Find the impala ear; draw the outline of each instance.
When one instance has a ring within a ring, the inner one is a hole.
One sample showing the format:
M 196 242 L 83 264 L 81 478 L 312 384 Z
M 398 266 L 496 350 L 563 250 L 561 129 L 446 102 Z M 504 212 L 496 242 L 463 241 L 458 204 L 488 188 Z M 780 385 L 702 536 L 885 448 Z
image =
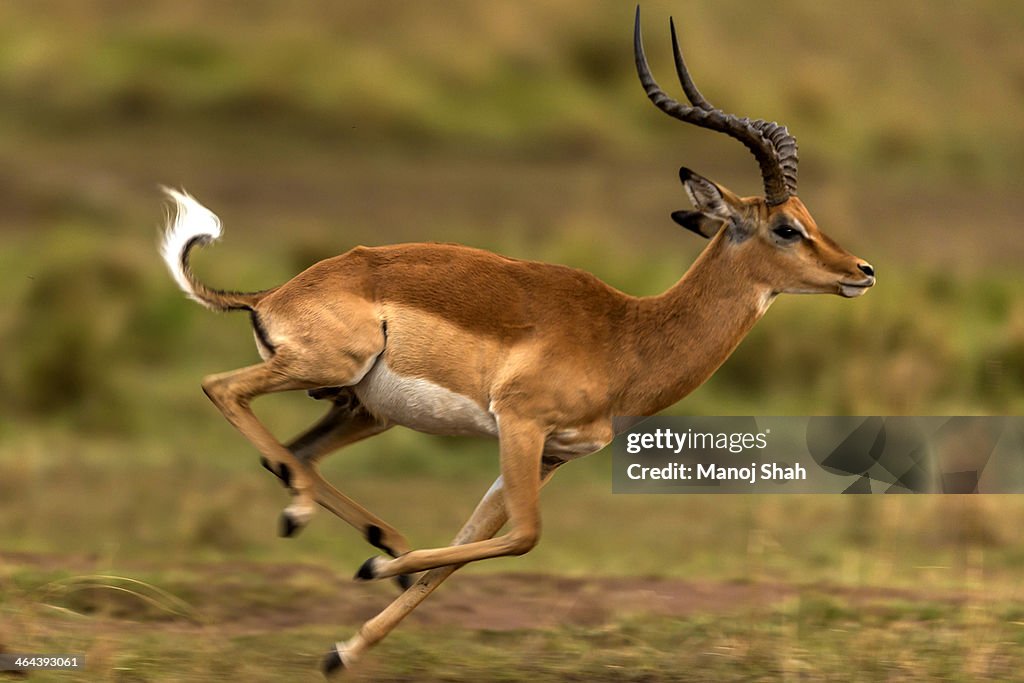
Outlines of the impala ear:
M 696 211 L 677 211 L 672 214 L 672 218 L 682 226 L 706 238 L 712 237 L 727 225 L 732 232 L 733 236 L 740 239 L 744 236 L 743 223 L 740 215 L 734 207 L 739 203 L 738 198 L 726 189 L 684 167 L 679 170 L 680 179 Z
M 680 179 L 688 195 L 696 210 L 702 213 L 726 220 L 731 216 L 732 212 L 726 201 L 722 189 L 713 182 L 682 166 L 679 172 Z
M 681 226 L 704 238 L 711 238 L 725 225 L 725 221 L 705 214 L 698 211 L 676 211 L 671 214 L 672 219 Z

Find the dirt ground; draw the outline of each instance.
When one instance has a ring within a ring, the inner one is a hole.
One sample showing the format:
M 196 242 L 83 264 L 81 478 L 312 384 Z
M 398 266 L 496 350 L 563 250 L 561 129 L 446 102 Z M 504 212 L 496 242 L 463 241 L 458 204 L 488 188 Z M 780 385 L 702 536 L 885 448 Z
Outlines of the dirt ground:
M 52 585 L 39 580 L 39 589 L 26 591 L 25 608 L 52 605 L 103 619 L 140 620 L 169 627 L 211 627 L 230 635 L 256 634 L 276 629 L 316 625 L 355 625 L 372 617 L 399 593 L 393 582 L 361 583 L 328 568 L 309 564 L 276 564 L 238 561 L 186 564 L 172 569 L 142 564 L 108 574 L 149 583 L 184 602 L 190 609 L 183 610 L 164 597 L 113 579 L 96 579 L 96 567 L 86 558 L 0 552 L 0 577 L 27 572 L 44 577 L 50 574 L 60 576 Z M 941 596 L 894 588 L 861 588 L 824 585 L 804 586 L 775 582 L 688 580 L 647 577 L 576 577 L 531 573 L 475 573 L 463 571 L 444 584 L 408 618 L 408 623 L 428 627 L 448 626 L 474 630 L 501 631 L 601 625 L 621 618 L 641 615 L 683 617 L 701 614 L 729 614 L 769 607 L 808 591 L 823 593 L 857 605 L 889 600 L 960 603 L 965 597 L 951 594 Z M 156 572 L 167 579 L 163 581 L 147 579 Z

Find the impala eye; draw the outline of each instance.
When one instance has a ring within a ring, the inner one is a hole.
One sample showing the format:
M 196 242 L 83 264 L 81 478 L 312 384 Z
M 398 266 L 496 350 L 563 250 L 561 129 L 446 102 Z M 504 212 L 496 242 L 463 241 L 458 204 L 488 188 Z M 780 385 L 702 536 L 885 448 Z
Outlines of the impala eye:
M 781 239 L 786 241 L 790 241 L 802 235 L 799 231 L 792 227 L 787 225 L 783 225 L 773 229 L 773 233 Z

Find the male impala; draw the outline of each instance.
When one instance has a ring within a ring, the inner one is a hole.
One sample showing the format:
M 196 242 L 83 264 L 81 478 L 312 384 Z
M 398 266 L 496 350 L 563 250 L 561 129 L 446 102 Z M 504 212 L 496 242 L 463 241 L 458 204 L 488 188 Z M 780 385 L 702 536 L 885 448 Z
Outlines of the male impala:
M 214 311 L 249 310 L 262 363 L 204 379 L 202 388 L 224 415 L 262 454 L 264 464 L 292 491 L 292 501 L 282 514 L 282 535 L 289 536 L 308 522 L 317 503 L 340 516 L 388 555 L 370 558 L 356 573 L 361 580 L 396 577 L 406 585 L 410 574 L 431 569 L 348 642 L 336 645 L 323 661 L 327 673 L 349 664 L 380 639 L 460 565 L 485 558 L 527 553 L 539 540 L 538 491 L 559 465 L 602 449 L 624 425 L 614 417 L 651 415 L 671 405 L 702 384 L 727 358 L 779 293 L 832 293 L 855 298 L 876 282 L 870 265 L 848 253 L 820 231 L 796 193 L 797 143 L 784 127 L 766 121 L 742 119 L 712 107 L 691 81 L 671 28 L 677 72 L 690 106 L 669 98 L 652 79 L 642 47 L 638 9 L 634 37 L 636 66 L 649 99 L 662 111 L 685 122 L 727 134 L 745 144 L 760 164 L 766 197 L 743 198 L 684 168 L 679 177 L 696 210 L 672 214 L 678 223 L 712 241 L 677 284 L 661 295 L 637 298 L 615 290 L 588 273 L 563 266 L 517 260 L 462 246 L 419 243 L 352 250 L 314 265 L 279 287 L 256 293 L 225 292 L 205 287 L 189 269 L 189 249 L 220 237 L 220 220 L 188 195 L 170 190 L 177 211 L 163 243 L 163 255 L 178 284 L 192 298 Z M 329 485 L 317 471 L 317 460 L 334 450 L 397 425 L 429 433 L 489 435 L 499 440 L 501 474 L 453 542 L 445 548 L 412 550 L 402 534 Z M 333 402 L 325 417 L 287 447 L 279 443 L 250 410 L 250 401 L 261 394 L 301 389 Z M 495 535 L 509 521 L 507 533 Z

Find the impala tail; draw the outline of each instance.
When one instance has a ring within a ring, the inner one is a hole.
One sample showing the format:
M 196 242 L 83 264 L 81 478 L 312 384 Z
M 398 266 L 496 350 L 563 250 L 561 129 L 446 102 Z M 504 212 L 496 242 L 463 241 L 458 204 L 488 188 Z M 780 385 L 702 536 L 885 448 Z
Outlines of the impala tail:
M 250 310 L 272 290 L 249 293 L 223 291 L 210 288 L 198 280 L 190 268 L 189 261 L 190 252 L 194 246 L 210 244 L 220 238 L 222 232 L 220 220 L 217 216 L 187 193 L 167 188 L 163 189 L 175 203 L 173 216 L 169 215 L 161 247 L 161 253 L 171 274 L 181 289 L 192 299 L 214 311 Z

